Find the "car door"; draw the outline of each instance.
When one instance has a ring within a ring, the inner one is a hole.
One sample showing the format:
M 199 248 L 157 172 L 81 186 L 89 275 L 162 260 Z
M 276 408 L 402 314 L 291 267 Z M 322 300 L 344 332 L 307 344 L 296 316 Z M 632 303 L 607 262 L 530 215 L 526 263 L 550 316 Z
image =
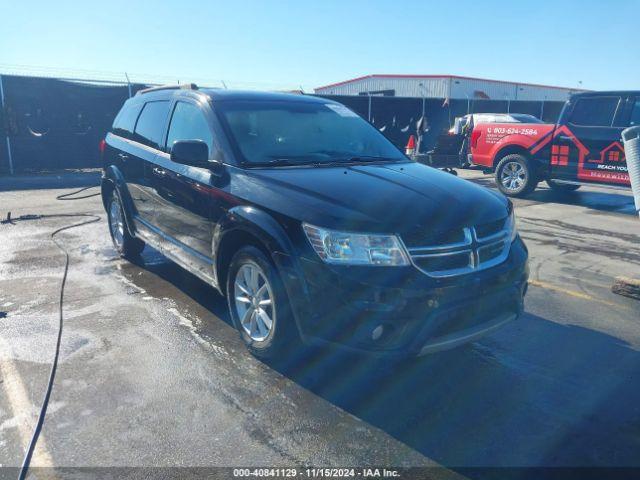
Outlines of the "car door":
M 623 180 L 621 168 L 624 168 L 624 152 L 620 139 L 624 124 L 625 98 L 620 95 L 610 94 L 611 95 L 580 96 L 569 104 L 565 125 L 559 125 L 555 132 L 551 152 L 551 172 L 552 178 L 561 180 L 610 184 L 620 184 Z
M 136 122 L 132 140 L 129 144 L 126 156 L 122 161 L 125 178 L 135 207 L 134 219 L 146 227 L 157 227 L 157 222 L 149 174 L 163 138 L 170 104 L 169 100 L 146 101 Z M 145 236 L 145 229 L 140 229 L 142 236 Z
M 173 105 L 163 153 L 157 156 L 152 173 L 152 181 L 155 198 L 157 221 L 165 233 L 171 237 L 173 249 L 171 254 L 207 276 L 211 274 L 212 225 L 210 221 L 211 207 L 216 198 L 214 194 L 216 178 L 209 169 L 188 166 L 174 162 L 170 159 L 171 148 L 174 142 L 182 140 L 202 140 L 209 146 L 210 158 L 215 149 L 212 131 L 207 115 L 209 112 L 199 103 L 191 99 L 179 99 Z
M 133 217 L 150 221 L 154 213 L 149 204 L 144 202 L 141 193 L 140 185 L 144 182 L 144 166 L 143 161 L 138 155 L 138 146 L 132 141 L 136 123 L 144 103 L 126 103 L 115 120 L 110 134 L 107 138 L 107 146 L 105 152 L 107 163 L 115 165 L 122 173 L 130 198 L 133 203 Z

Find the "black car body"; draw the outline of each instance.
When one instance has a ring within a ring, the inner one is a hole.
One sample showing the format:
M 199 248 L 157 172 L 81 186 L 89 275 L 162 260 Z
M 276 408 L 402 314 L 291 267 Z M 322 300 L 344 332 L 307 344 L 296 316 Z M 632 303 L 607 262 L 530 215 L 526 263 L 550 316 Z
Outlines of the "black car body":
M 244 293 L 242 271 L 245 265 L 258 266 L 271 290 L 282 325 L 286 316 L 290 336 L 312 344 L 334 344 L 351 350 L 403 355 L 424 353 L 468 342 L 521 315 L 528 276 L 526 247 L 515 230 L 511 203 L 502 195 L 407 159 L 372 127 L 340 104 L 316 97 L 270 93 L 201 90 L 193 87 L 150 89 L 127 101 L 106 138 L 102 190 L 113 234 L 125 239 L 116 245 L 123 254 L 137 253 L 147 242 L 227 296 L 233 319 L 250 348 L 257 354 L 272 352 L 241 328 L 247 312 L 241 302 L 252 303 L 251 322 L 259 309 L 259 298 Z M 284 155 L 267 162 L 251 162 L 249 144 L 262 142 L 257 151 L 264 157 L 265 137 L 276 152 L 300 151 L 314 139 L 294 138 L 295 125 L 282 135 L 275 120 L 282 105 L 296 114 L 307 137 L 324 128 L 322 135 L 343 135 L 343 127 L 333 134 L 331 122 L 314 127 L 313 114 L 337 122 L 353 122 L 368 140 L 340 140 L 363 153 L 373 141 L 388 157 L 353 156 L 337 159 L 330 151 L 318 151 L 311 160 L 303 155 Z M 252 109 L 265 109 L 269 103 L 269 124 L 258 126 Z M 206 162 L 194 160 L 203 141 L 207 144 Z M 188 110 L 180 125 L 177 113 Z

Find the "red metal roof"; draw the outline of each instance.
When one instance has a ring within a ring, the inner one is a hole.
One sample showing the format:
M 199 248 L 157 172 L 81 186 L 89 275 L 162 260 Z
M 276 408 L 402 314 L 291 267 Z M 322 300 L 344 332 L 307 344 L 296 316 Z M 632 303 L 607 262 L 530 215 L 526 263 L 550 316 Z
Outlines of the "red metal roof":
M 509 84 L 513 84 L 525 86 L 549 88 L 564 90 L 570 90 L 576 92 L 588 91 L 589 90 L 567 87 L 553 86 L 547 85 L 499 80 L 455 75 L 437 75 L 431 74 L 427 75 L 407 74 L 370 74 L 339 82 L 315 88 L 317 90 L 329 88 L 346 84 L 365 79 L 370 78 L 443 78 L 483 81 L 496 83 Z

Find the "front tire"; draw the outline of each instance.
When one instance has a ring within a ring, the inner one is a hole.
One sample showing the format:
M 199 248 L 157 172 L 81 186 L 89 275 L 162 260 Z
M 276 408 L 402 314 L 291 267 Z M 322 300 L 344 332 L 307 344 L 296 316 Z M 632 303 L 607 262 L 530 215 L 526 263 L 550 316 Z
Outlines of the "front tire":
M 240 249 L 234 256 L 228 270 L 226 291 L 229 311 L 234 324 L 246 346 L 253 355 L 262 359 L 268 359 L 283 356 L 287 349 L 297 345 L 297 332 L 287 295 L 279 275 L 274 265 L 261 250 L 253 246 L 247 246 Z
M 579 189 L 581 185 L 570 184 L 558 183 L 555 181 L 547 178 L 546 182 L 549 187 L 553 190 L 559 192 L 565 192 L 563 193 L 573 192 Z
M 145 246 L 144 242 L 130 235 L 125 220 L 125 211 L 115 190 L 114 189 L 107 203 L 108 223 L 110 235 L 115 248 L 122 257 L 131 258 L 136 258 L 141 253 Z
M 513 197 L 523 197 L 534 191 L 538 183 L 537 175 L 531 161 L 523 155 L 519 154 L 510 154 L 501 159 L 497 166 L 495 174 L 496 183 L 498 188 L 503 194 Z

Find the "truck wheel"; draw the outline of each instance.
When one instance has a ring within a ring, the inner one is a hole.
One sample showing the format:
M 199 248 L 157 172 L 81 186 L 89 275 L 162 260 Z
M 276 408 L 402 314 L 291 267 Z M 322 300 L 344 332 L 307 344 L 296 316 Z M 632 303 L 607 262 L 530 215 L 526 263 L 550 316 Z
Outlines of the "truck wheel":
M 527 195 L 535 189 L 538 183 L 537 176 L 529 159 L 523 155 L 519 154 L 510 154 L 501 159 L 496 168 L 496 183 L 500 191 L 507 196 L 522 197 Z
M 579 189 L 581 185 L 570 184 L 558 183 L 553 180 L 547 179 L 546 182 L 551 189 L 555 191 L 562 192 L 573 192 Z
M 125 213 L 118 196 L 114 189 L 107 204 L 108 222 L 110 235 L 115 248 L 121 256 L 129 258 L 135 258 L 144 250 L 145 243 L 141 240 L 130 235 L 125 223 Z
M 277 270 L 265 254 L 254 246 L 247 246 L 240 249 L 233 257 L 227 275 L 227 294 L 228 306 L 232 320 L 242 339 L 251 353 L 260 358 L 265 359 L 285 356 L 286 349 L 297 345 L 297 331 L 289 304 L 289 300 Z

